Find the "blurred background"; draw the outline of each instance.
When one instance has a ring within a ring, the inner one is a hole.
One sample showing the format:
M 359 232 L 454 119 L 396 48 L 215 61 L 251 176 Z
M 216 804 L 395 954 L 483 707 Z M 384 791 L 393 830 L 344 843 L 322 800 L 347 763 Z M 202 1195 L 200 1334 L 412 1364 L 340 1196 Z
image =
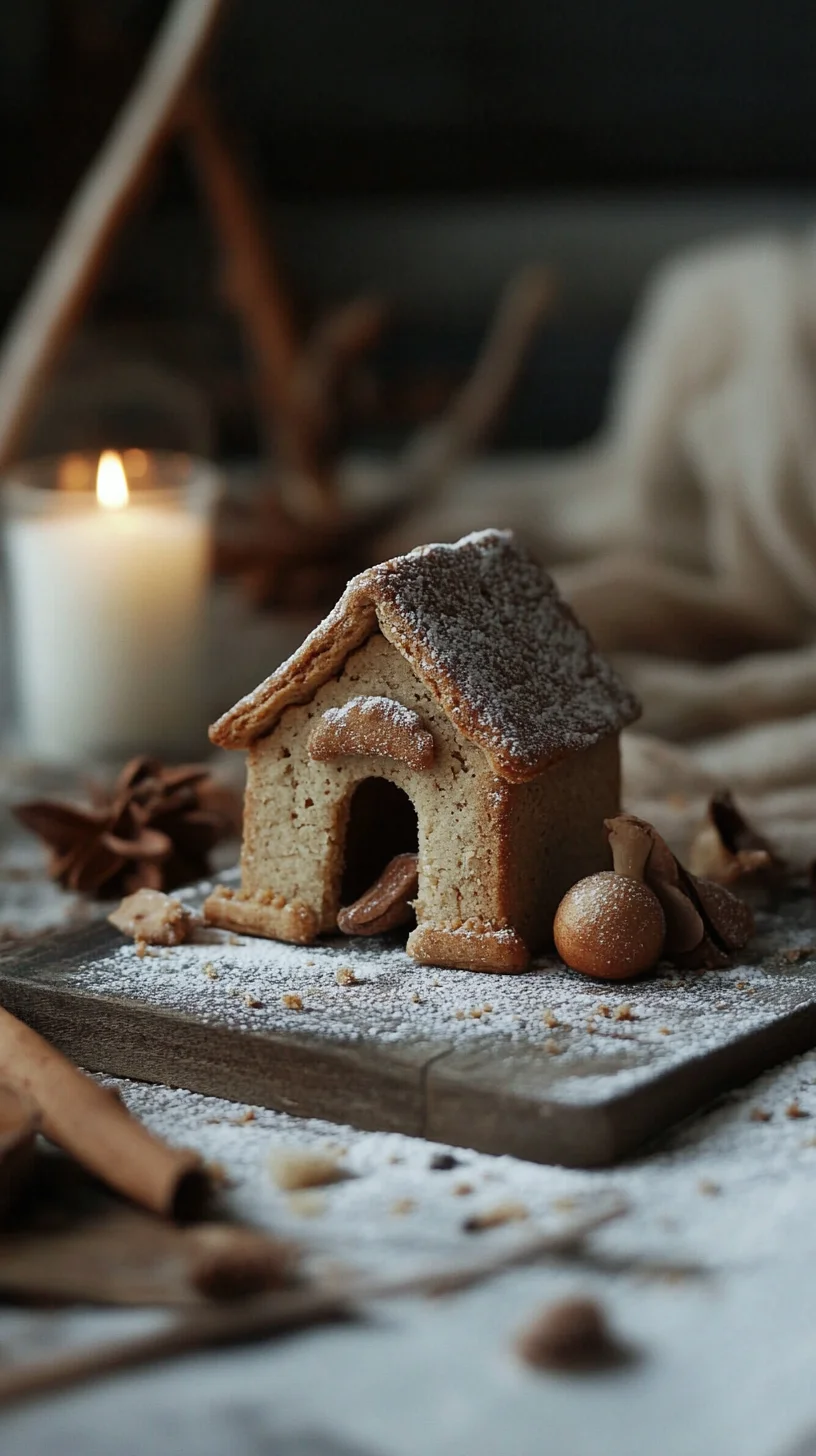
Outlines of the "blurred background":
M 816 178 L 816 12 L 808 0 L 719 0 L 625 0 L 615 6 L 483 0 L 353 0 L 233 0 L 213 51 L 209 69 L 219 109 L 254 177 L 291 297 L 304 321 L 356 293 L 371 292 L 388 301 L 391 318 L 369 360 L 377 385 L 355 417 L 353 444 L 389 446 L 440 405 L 469 368 L 503 281 L 524 262 L 545 260 L 559 278 L 559 304 L 531 349 L 495 443 L 500 449 L 571 445 L 591 434 L 600 420 L 615 351 L 645 276 L 661 257 L 693 241 L 767 225 L 797 226 L 811 217 Z M 7 318 L 79 180 L 110 126 L 166 9 L 164 0 L 28 0 L 0 8 L 0 317 Z M 181 146 L 171 142 L 142 200 L 120 234 L 81 326 L 81 343 L 158 361 L 194 384 L 211 411 L 212 450 L 222 458 L 246 457 L 258 448 L 250 382 L 237 325 L 214 288 L 213 239 Z

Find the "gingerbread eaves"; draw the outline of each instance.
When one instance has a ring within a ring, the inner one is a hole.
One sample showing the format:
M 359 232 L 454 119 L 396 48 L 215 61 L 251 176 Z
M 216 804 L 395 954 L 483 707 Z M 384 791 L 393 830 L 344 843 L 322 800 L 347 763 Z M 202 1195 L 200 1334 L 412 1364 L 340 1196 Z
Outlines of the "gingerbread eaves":
M 335 608 L 281 667 L 219 719 L 210 731 L 211 741 L 225 748 L 245 748 L 270 731 L 288 706 L 308 702 L 320 686 L 341 672 L 347 658 L 378 629 L 406 659 L 419 679 L 428 686 L 459 733 L 483 749 L 496 773 L 511 782 L 525 782 L 568 753 L 585 751 L 637 718 L 640 706 L 558 594 L 552 579 L 510 532 L 491 530 L 472 534 L 451 545 L 429 545 L 366 570 L 351 580 Z

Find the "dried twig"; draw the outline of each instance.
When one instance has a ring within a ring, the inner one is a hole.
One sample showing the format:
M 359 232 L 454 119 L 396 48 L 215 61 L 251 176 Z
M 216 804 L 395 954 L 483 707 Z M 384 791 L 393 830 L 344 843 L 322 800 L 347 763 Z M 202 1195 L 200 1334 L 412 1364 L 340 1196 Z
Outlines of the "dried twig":
M 215 108 L 200 86 L 191 89 L 180 112 L 198 177 L 221 245 L 223 292 L 238 315 L 254 360 L 257 399 L 267 444 L 298 482 L 297 506 L 324 507 L 332 493 L 331 479 L 321 467 L 312 432 L 296 388 L 300 344 L 257 201 L 231 144 L 221 128 Z
M 395 1281 L 363 1282 L 343 1288 L 318 1287 L 251 1298 L 236 1305 L 196 1311 L 194 1319 L 185 1318 L 145 1336 L 61 1355 L 0 1374 L 0 1407 L 107 1374 L 212 1347 L 266 1336 L 319 1321 L 351 1314 L 352 1306 L 369 1300 L 402 1297 L 406 1295 L 442 1295 L 465 1289 L 512 1268 L 548 1257 L 569 1256 L 597 1228 L 626 1212 L 626 1204 L 620 1199 L 579 1220 L 559 1233 L 542 1234 L 455 1273 L 444 1271 Z
M 508 283 L 473 371 L 441 419 L 418 431 L 392 470 L 391 483 L 394 497 L 414 503 L 434 490 L 446 476 L 465 462 L 481 445 L 495 427 L 508 400 L 529 346 L 555 296 L 555 282 L 550 270 L 529 267 Z
M 174 122 L 180 95 L 200 64 L 222 8 L 222 0 L 178 0 L 167 15 L 135 85 L 98 154 L 79 187 L 7 331 L 0 354 L 0 467 L 11 459 L 38 392 L 56 354 L 81 311 L 101 269 L 109 246 L 144 184 L 151 165 Z

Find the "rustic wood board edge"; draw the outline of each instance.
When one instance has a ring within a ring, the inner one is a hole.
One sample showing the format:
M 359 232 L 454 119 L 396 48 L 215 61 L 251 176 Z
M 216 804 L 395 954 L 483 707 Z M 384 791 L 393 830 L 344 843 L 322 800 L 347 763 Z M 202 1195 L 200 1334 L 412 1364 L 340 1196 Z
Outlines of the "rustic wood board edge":
M 108 953 L 120 938 L 103 923 L 0 954 L 0 1002 L 88 1070 L 153 1082 L 372 1130 L 399 1132 L 487 1152 L 576 1167 L 607 1167 L 632 1154 L 723 1093 L 745 1083 L 777 1063 L 816 1046 L 816 1002 L 800 1006 L 701 1056 L 669 1069 L 619 1096 L 574 1103 L 551 1095 L 552 1087 L 529 1076 L 530 1050 L 509 1046 L 467 1053 L 443 1042 L 379 1047 L 372 1042 L 344 1042 L 273 1031 L 247 1032 L 148 1004 L 54 984 L 55 968 L 69 981 L 71 969 Z
M 480 1074 L 469 1057 L 467 1071 L 457 1064 L 466 1059 L 455 1050 L 436 1060 L 427 1068 L 425 1134 L 430 1140 L 469 1146 L 480 1152 L 511 1155 L 531 1161 L 581 1168 L 609 1167 L 666 1136 L 680 1121 L 705 1109 L 720 1096 L 746 1084 L 773 1067 L 816 1046 L 816 1002 L 795 1009 L 701 1056 L 672 1067 L 621 1095 L 597 1102 L 554 1099 L 525 1086 L 510 1090 L 497 1084 L 494 1070 Z

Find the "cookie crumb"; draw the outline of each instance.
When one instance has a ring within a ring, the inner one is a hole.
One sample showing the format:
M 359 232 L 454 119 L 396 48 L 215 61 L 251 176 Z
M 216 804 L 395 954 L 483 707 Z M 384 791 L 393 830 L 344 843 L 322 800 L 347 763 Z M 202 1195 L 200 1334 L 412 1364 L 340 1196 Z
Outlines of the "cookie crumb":
M 509 1223 L 527 1220 L 529 1216 L 529 1211 L 525 1205 L 519 1202 L 508 1201 L 471 1216 L 464 1222 L 463 1229 L 467 1232 L 478 1232 L 502 1226 Z
M 352 966 L 343 966 L 338 969 L 335 976 L 336 983 L 341 986 L 351 986 L 359 984 Z
M 284 1191 L 297 1191 L 327 1186 L 344 1180 L 349 1176 L 339 1163 L 337 1155 L 326 1152 L 314 1152 L 296 1149 L 280 1149 L 272 1153 L 269 1160 L 270 1174 L 277 1187 Z
M 390 1213 L 395 1216 L 403 1216 L 414 1211 L 416 1204 L 414 1199 L 409 1197 L 405 1197 L 395 1201 L 391 1206 Z
M 662 1026 L 658 1029 L 660 1034 L 665 1036 L 671 1034 L 671 1028 L 666 1026 Z
M 563 1050 L 554 1039 L 550 1038 L 544 1044 L 545 1051 L 550 1055 L 560 1055 Z
M 474 1189 L 472 1184 L 466 1182 L 462 1182 L 455 1185 L 452 1191 L 454 1196 L 461 1197 L 469 1196 L 473 1193 Z
M 140 939 L 136 941 L 135 948 L 135 953 L 138 958 L 143 959 L 147 954 L 147 943 L 143 940 Z
M 244 943 L 238 936 L 231 932 L 228 938 L 228 943 L 232 946 L 242 946 Z
M 608 1018 L 611 1016 L 611 1009 L 608 1004 L 602 1003 L 595 1009 L 595 1014 Z
M 251 993 L 247 992 L 244 997 L 245 1004 L 250 1008 L 255 1009 L 262 1009 L 264 1003 L 261 1001 Z
M 625 1356 L 624 1349 L 611 1333 L 603 1309 L 596 1301 L 586 1298 L 570 1298 L 546 1307 L 515 1341 L 516 1354 L 527 1364 L 536 1369 L 555 1370 L 587 1370 L 621 1362 Z
M 312 1189 L 293 1190 L 288 1197 L 288 1204 L 291 1211 L 301 1217 L 308 1218 L 320 1217 L 326 1210 L 326 1200 L 324 1194 Z
M 454 1018 L 458 1020 L 465 1020 L 465 1013 L 463 1009 L 457 1009 L 454 1013 Z
M 411 996 L 411 1002 L 417 1004 L 421 1004 L 421 998 L 418 992 L 414 991 Z
M 718 1196 L 721 1192 L 721 1186 L 712 1180 L 708 1179 L 700 1179 L 697 1186 L 699 1193 L 706 1196 Z
M 785 1116 L 792 1120 L 807 1118 L 809 1115 L 807 1111 L 801 1107 L 798 1099 L 793 1099 L 788 1105 L 785 1110 Z
M 751 1109 L 749 1115 L 749 1120 L 753 1122 L 762 1123 L 766 1123 L 770 1121 L 772 1117 L 772 1113 L 763 1108 L 756 1106 Z
M 632 1021 L 637 1019 L 629 1003 L 624 1003 L 617 1008 L 614 1014 L 614 1021 Z
M 203 968 L 203 974 L 211 980 L 215 980 L 219 978 L 218 972 L 212 962 L 206 962 Z
M 551 1010 L 546 1009 L 542 1014 L 541 1021 L 550 1029 L 554 1029 L 560 1025 L 558 1019 Z
M 297 993 L 284 993 L 281 999 L 283 1004 L 287 1009 L 299 1011 L 303 1009 L 303 1004 L 302 997 Z

